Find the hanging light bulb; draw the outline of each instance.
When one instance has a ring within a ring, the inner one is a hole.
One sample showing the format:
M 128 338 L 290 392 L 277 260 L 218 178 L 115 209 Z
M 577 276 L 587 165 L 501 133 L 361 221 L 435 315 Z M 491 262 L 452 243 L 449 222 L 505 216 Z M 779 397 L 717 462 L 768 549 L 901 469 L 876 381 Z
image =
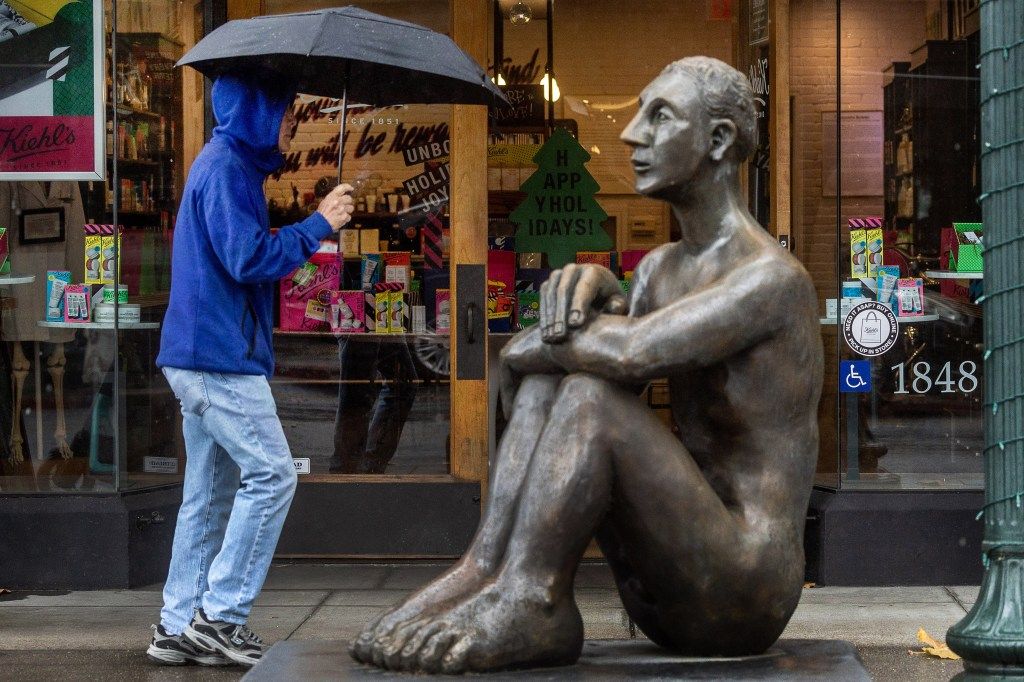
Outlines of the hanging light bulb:
M 502 74 L 498 73 L 496 84 L 500 86 L 505 86 L 507 83 Z M 495 82 L 494 76 L 489 79 L 493 82 Z
M 526 3 L 521 0 L 515 3 L 509 10 L 508 17 L 511 23 L 515 25 L 522 25 L 528 23 L 533 17 L 532 9 Z
M 560 97 L 560 91 L 556 79 L 546 74 L 541 79 L 540 83 L 543 87 L 545 100 L 552 102 L 558 101 Z M 549 89 L 549 77 L 550 79 L 551 86 Z

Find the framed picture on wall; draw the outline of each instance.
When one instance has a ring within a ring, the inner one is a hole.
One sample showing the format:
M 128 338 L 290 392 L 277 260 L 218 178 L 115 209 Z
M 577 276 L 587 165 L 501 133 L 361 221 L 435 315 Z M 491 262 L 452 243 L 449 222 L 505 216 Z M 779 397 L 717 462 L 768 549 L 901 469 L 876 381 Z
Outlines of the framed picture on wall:
M 104 65 L 103 0 L 0 0 L 6 14 L 13 14 L 0 36 L 0 146 L 0 180 L 101 180 L 104 176 L 105 109 L 103 99 Z
M 26 209 L 19 214 L 19 243 L 23 245 L 57 242 L 63 242 L 65 238 L 65 213 L 62 207 L 50 208 Z

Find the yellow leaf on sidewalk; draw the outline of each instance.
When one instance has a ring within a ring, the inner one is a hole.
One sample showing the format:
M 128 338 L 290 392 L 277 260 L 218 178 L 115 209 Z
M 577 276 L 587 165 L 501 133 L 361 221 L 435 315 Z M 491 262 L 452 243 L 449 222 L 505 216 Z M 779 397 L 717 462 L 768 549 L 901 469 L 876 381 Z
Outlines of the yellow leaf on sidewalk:
M 950 660 L 960 660 L 960 656 L 955 653 L 944 643 L 938 641 L 933 638 L 922 628 L 917 633 L 918 640 L 924 645 L 920 651 L 909 651 L 910 654 L 927 654 L 938 658 Z

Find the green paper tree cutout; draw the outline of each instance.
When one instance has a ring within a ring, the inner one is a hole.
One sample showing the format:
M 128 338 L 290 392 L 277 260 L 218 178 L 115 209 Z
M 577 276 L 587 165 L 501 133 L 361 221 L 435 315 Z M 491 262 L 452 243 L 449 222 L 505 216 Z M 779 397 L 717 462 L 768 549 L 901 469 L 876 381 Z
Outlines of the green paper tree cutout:
M 577 251 L 607 251 L 612 249 L 613 242 L 602 225 L 608 216 L 594 198 L 600 187 L 584 166 L 592 157 L 567 131 L 557 128 L 533 158 L 539 169 L 521 186 L 528 195 L 510 215 L 510 220 L 517 225 L 515 245 L 517 252 L 541 252 L 547 254 L 549 266 L 557 269 L 574 260 Z

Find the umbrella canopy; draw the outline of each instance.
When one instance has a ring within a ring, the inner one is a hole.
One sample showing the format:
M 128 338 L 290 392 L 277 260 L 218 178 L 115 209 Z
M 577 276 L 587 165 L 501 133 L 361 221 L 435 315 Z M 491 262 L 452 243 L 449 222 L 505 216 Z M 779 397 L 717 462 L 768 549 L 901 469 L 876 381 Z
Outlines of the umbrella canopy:
M 315 11 L 264 16 L 228 22 L 207 35 L 179 60 L 178 65 L 190 65 L 211 78 L 227 73 L 240 73 L 292 82 L 300 93 L 347 99 L 377 106 L 419 103 L 497 104 L 507 100 L 478 64 L 446 36 L 415 24 L 399 21 L 351 6 Z

